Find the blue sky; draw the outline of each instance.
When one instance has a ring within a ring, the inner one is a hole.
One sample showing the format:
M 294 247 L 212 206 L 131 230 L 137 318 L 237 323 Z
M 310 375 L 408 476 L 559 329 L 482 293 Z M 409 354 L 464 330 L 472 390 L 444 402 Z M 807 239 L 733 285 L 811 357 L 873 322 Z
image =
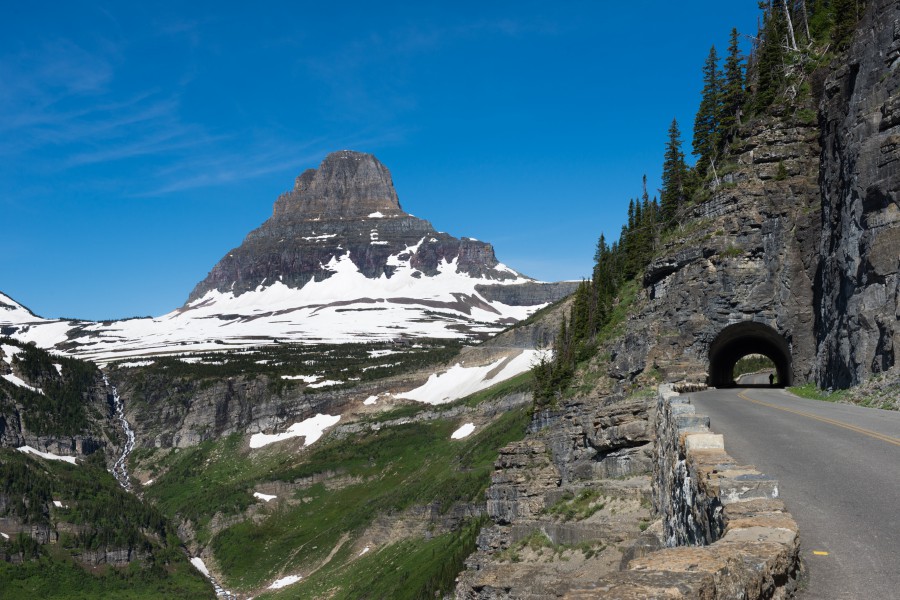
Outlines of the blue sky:
M 753 34 L 758 12 L 756 0 L 675 2 L 519 2 L 304 2 L 16 3 L 5 6 L 0 35 L 0 289 L 41 315 L 98 319 L 161 314 L 178 307 L 219 258 L 268 217 L 278 194 L 292 187 L 295 176 L 334 150 L 351 149 L 373 153 L 391 170 L 403 208 L 449 233 L 492 242 L 500 261 L 545 281 L 588 276 L 599 233 L 618 235 L 629 198 L 639 196 L 644 172 L 656 190 L 668 124 L 676 116 L 687 144 L 700 93 L 702 64 L 712 43 L 724 54 L 730 28 Z

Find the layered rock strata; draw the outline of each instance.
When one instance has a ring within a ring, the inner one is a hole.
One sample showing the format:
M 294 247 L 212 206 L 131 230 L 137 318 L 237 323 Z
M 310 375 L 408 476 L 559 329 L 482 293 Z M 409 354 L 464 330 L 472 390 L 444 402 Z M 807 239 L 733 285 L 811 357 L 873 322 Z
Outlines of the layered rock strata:
M 816 355 L 814 281 L 817 273 L 821 227 L 817 178 L 820 150 L 817 124 L 783 113 L 756 120 L 736 142 L 732 161 L 722 169 L 720 185 L 711 192 L 709 199 L 691 208 L 688 224 L 678 230 L 646 270 L 636 316 L 628 322 L 625 334 L 613 351 L 609 374 L 618 379 L 629 379 L 648 369 L 658 368 L 668 380 L 706 381 L 709 375 L 710 349 L 727 326 L 750 321 L 768 327 L 782 336 L 792 352 L 791 378 L 803 381 L 814 376 Z
M 593 582 L 600 574 L 617 571 L 621 562 L 656 548 L 662 543 L 654 528 L 642 532 L 650 523 L 650 479 L 653 431 L 649 398 L 630 398 L 615 402 L 594 397 L 574 399 L 558 410 L 545 410 L 535 415 L 530 436 L 501 450 L 487 495 L 487 512 L 494 524 L 484 529 L 478 539 L 478 550 L 467 561 L 467 569 L 460 577 L 455 596 L 460 599 L 519 598 L 533 600 L 555 598 L 568 589 Z

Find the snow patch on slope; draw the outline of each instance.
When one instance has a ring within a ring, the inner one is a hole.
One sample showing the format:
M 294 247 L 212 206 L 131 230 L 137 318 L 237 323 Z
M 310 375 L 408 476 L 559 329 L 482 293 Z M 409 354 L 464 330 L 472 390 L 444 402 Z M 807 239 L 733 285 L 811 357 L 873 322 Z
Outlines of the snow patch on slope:
M 40 394 L 44 395 L 43 390 L 32 386 L 28 384 L 22 379 L 15 375 L 11 373 L 0 376 L 2 378 L 19 387 L 27 389 Z
M 280 589 L 297 582 L 301 580 L 303 576 L 295 575 L 290 575 L 275 581 L 267 587 L 270 589 Z
M 528 370 L 546 356 L 546 350 L 523 350 L 513 358 L 505 357 L 485 366 L 465 367 L 458 363 L 445 372 L 431 375 L 426 383 L 410 391 L 397 394 L 398 398 L 408 399 L 434 405 L 450 402 L 467 396 L 485 389 Z
M 475 427 L 474 423 L 466 423 L 459 428 L 451 434 L 451 439 L 462 439 L 468 436 L 474 431 Z
M 17 450 L 26 454 L 32 454 L 43 458 L 49 460 L 61 461 L 76 465 L 76 458 L 71 456 L 63 456 L 47 452 L 43 452 L 26 445 L 27 446 L 18 447 Z
M 270 434 L 258 433 L 252 435 L 249 444 L 251 448 L 259 448 L 277 442 L 296 437 L 305 437 L 304 446 L 308 446 L 315 442 L 324 434 L 324 430 L 336 424 L 340 419 L 340 415 L 331 416 L 319 413 L 315 416 L 290 426 L 287 431 L 277 434 Z
M 201 573 L 208 578 L 210 578 L 210 573 L 203 560 L 199 557 L 194 557 L 190 559 L 191 564 Z
M 11 363 L 12 357 L 22 352 L 24 350 L 17 346 L 2 344 L 0 347 L 4 356 L 3 360 L 6 362 Z

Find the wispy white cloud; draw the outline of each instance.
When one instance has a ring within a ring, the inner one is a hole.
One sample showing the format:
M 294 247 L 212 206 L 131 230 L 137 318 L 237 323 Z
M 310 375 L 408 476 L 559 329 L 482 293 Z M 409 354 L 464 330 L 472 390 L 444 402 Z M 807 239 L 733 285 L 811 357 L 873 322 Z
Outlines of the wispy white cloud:
M 128 66 L 119 47 L 107 42 L 91 52 L 65 39 L 40 45 L 37 49 L 0 58 L 0 152 L 8 171 L 14 163 L 34 173 L 75 171 L 88 166 L 122 163 L 140 158 L 145 161 L 114 168 L 113 178 L 95 182 L 97 189 L 127 189 L 133 197 L 146 197 L 205 187 L 226 185 L 310 164 L 333 149 L 334 140 L 295 141 L 282 139 L 283 133 L 255 130 L 226 130 L 185 119 L 181 93 L 189 78 L 175 74 L 169 88 L 122 91 L 116 85 L 116 76 Z M 181 22 L 158 27 L 157 36 L 198 36 L 195 23 Z M 364 134 L 343 142 L 352 145 L 370 141 Z M 381 134 L 382 140 L 395 134 Z
M 364 149 L 394 143 L 406 134 L 402 129 L 381 131 L 377 134 L 362 132 L 355 136 L 340 138 L 320 138 L 299 142 L 274 142 L 265 135 L 241 152 L 222 152 L 194 154 L 159 171 L 155 178 L 161 185 L 134 193 L 134 197 L 151 197 L 199 188 L 220 186 L 286 171 L 295 175 L 302 169 L 317 164 L 327 153 L 340 149 Z
M 79 145 L 114 142 L 134 134 L 136 128 L 149 129 L 156 125 L 174 122 L 177 109 L 177 98 L 163 98 L 149 90 L 123 97 L 114 94 L 111 89 L 115 74 L 114 51 L 108 43 L 104 52 L 88 51 L 64 39 L 41 45 L 37 50 L 25 51 L 0 59 L 0 77 L 5 83 L 0 89 L 0 128 L 4 141 L 0 146 L 0 154 L 11 155 L 51 146 L 77 152 Z

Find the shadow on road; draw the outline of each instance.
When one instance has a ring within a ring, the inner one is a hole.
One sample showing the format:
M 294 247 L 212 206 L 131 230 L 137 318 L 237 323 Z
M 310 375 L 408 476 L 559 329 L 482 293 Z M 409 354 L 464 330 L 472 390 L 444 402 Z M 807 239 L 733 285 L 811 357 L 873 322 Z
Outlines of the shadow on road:
M 776 384 L 771 385 L 769 384 L 754 384 L 744 383 L 740 384 L 736 383 L 729 384 L 731 385 L 719 386 L 727 389 L 743 388 L 750 389 L 783 389 L 787 386 Z

